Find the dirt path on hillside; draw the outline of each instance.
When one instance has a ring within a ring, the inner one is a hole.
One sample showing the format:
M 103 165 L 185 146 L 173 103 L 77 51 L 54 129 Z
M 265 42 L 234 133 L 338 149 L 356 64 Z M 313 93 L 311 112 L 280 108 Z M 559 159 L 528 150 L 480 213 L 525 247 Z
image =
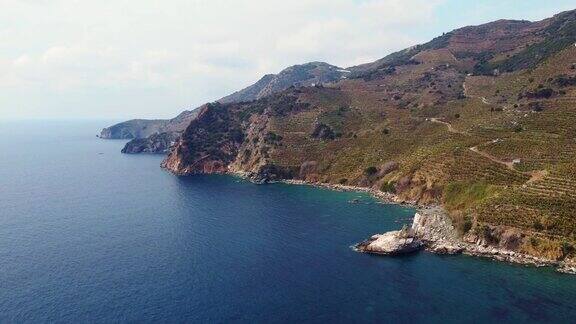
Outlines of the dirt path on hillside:
M 515 168 L 514 162 L 505 161 L 486 152 L 479 150 L 477 146 L 469 147 L 469 150 L 486 158 L 496 163 L 503 165 L 508 169 L 512 171 L 519 172 L 530 177 L 525 184 L 526 185 L 543 180 L 548 174 L 549 174 L 547 170 L 536 170 L 527 172 L 519 171 Z M 484 144 L 490 143 L 494 143 L 491 141 Z
M 514 164 L 513 162 L 508 162 L 500 159 L 488 153 L 479 150 L 477 146 L 473 146 L 468 149 L 492 161 L 505 166 L 509 169 L 515 171 Z M 468 136 L 471 135 L 463 131 L 460 131 L 454 128 L 450 123 L 443 121 L 438 118 L 428 118 L 430 122 L 442 124 L 446 126 L 449 132 Z M 486 143 L 491 143 L 494 141 L 490 141 Z
M 469 135 L 469 134 L 463 131 L 460 131 L 454 128 L 450 123 L 443 121 L 438 118 L 429 118 L 428 120 L 434 123 L 438 123 L 447 126 L 447 128 L 449 132 L 463 135 Z
M 505 166 L 509 169 L 513 171 L 516 171 L 514 167 L 514 163 L 512 162 L 508 162 L 500 159 L 486 152 L 480 151 L 477 146 L 473 146 L 475 147 L 470 147 L 469 150 L 478 154 L 492 161 Z

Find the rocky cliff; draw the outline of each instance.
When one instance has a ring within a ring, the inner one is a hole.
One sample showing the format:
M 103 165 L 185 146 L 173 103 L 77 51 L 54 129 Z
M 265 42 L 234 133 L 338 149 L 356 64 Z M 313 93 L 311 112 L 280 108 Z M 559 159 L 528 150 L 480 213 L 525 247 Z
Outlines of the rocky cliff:
M 539 22 L 503 21 L 459 29 L 372 63 L 351 68 L 346 78 L 328 84 L 311 86 L 295 86 L 250 102 L 213 104 L 207 106 L 186 129 L 162 166 L 179 175 L 202 173 L 241 173 L 257 181 L 293 179 L 317 183 L 351 185 L 394 194 L 401 199 L 422 204 L 442 204 L 450 213 L 455 228 L 462 236 L 478 234 L 481 229 L 513 228 L 524 236 L 516 249 L 534 255 L 567 258 L 574 254 L 576 223 L 573 218 L 576 207 L 576 85 L 569 81 L 576 76 L 576 47 L 565 42 L 574 36 L 575 10 Z M 497 247 L 510 231 L 505 235 L 486 243 Z

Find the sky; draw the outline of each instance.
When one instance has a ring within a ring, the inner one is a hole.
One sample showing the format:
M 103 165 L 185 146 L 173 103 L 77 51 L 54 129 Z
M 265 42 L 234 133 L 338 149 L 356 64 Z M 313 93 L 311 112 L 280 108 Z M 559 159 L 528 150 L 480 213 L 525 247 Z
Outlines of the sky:
M 561 11 L 576 9 L 574 0 L 290 0 L 92 0 L 0 0 L 0 119 L 97 119 L 172 118 L 180 112 L 220 98 L 253 83 L 265 74 L 278 72 L 291 65 L 314 61 L 322 61 L 343 67 L 374 61 L 390 53 L 428 40 L 456 28 L 503 19 L 541 20 Z

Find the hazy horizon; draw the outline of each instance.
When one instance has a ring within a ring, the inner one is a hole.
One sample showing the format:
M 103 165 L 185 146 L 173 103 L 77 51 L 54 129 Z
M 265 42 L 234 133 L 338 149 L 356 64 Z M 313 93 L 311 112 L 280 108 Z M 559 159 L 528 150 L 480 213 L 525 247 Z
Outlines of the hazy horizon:
M 424 42 L 453 29 L 503 19 L 539 20 L 573 8 L 573 1 L 501 1 L 489 0 L 463 3 L 455 0 L 354 0 L 316 0 L 297 3 L 239 0 L 235 2 L 198 0 L 193 1 L 175 0 L 170 2 L 104 1 L 94 3 L 60 0 L 53 1 L 33 0 L 24 1 L 0 0 L 0 70 L 0 120 L 92 119 L 105 120 L 122 120 L 136 118 L 172 118 L 182 111 L 217 99 L 252 84 L 265 74 L 278 72 L 291 65 L 315 61 L 322 61 L 343 67 L 374 61 L 392 52 Z

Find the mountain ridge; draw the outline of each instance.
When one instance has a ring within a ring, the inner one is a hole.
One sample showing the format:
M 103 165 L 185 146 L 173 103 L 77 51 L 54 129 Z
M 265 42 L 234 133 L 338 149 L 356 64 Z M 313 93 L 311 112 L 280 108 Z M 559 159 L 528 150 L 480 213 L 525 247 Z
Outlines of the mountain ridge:
M 177 139 L 179 135 L 197 115 L 202 106 L 195 109 L 183 112 L 173 119 L 167 120 L 148 120 L 136 119 L 120 123 L 104 129 L 100 132 L 100 138 L 107 139 L 131 139 L 122 150 L 122 153 L 166 153 L 172 143 Z M 319 83 L 327 83 L 337 81 L 348 73 L 344 69 L 322 62 L 312 62 L 308 63 L 290 66 L 277 74 L 270 74 L 266 75 L 253 84 L 218 100 L 216 102 L 230 103 L 256 100 L 292 86 L 307 86 Z

